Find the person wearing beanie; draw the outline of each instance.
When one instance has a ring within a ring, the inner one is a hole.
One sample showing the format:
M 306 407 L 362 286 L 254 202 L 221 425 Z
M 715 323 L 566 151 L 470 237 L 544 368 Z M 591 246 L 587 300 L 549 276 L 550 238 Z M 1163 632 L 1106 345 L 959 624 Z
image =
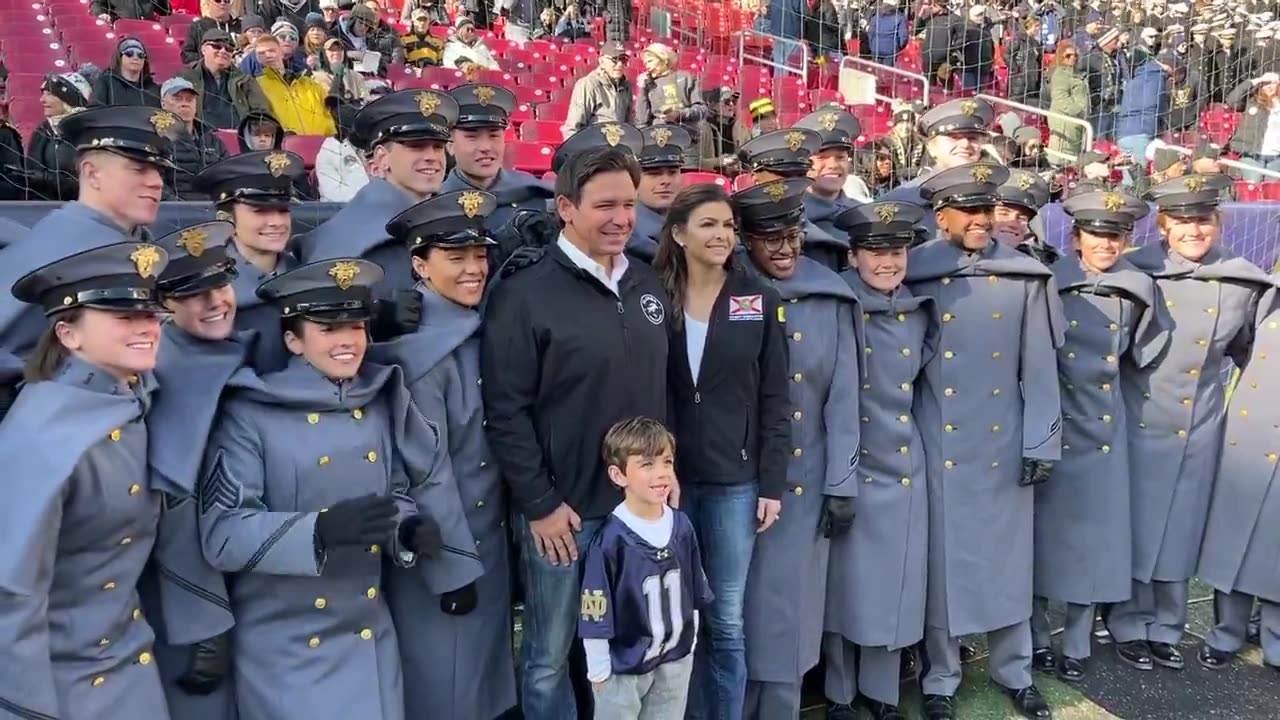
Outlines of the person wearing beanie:
M 323 15 L 319 13 L 311 13 L 306 17 L 299 51 L 303 54 L 310 69 L 314 70 L 321 66 L 322 53 L 324 44 L 329 35 Z
M 474 21 L 464 16 L 459 16 L 455 24 L 454 31 L 445 46 L 442 62 L 443 67 L 462 69 L 466 71 L 473 66 L 478 69 L 501 70 L 500 66 L 488 47 L 478 35 Z
M 139 38 L 125 37 L 120 40 L 109 67 L 98 75 L 93 84 L 93 89 L 90 96 L 92 105 L 143 105 L 160 108 L 160 87 L 153 77 L 146 47 Z
M 297 26 L 285 20 L 281 19 L 272 24 L 269 35 L 278 41 L 284 62 L 284 66 L 287 71 L 301 74 L 312 68 L 309 67 L 306 53 L 299 45 L 300 36 Z M 258 41 L 254 40 L 246 46 L 244 55 L 239 64 L 240 70 L 253 77 L 261 77 L 266 64 L 259 58 L 256 50 Z
M 1087 84 L 1089 92 L 1089 119 L 1095 131 L 1095 139 L 1111 139 L 1114 135 L 1115 113 L 1121 98 L 1122 80 L 1120 46 L 1121 32 L 1114 27 L 1100 33 L 1097 37 L 1097 43 L 1092 49 L 1084 50 L 1089 46 L 1077 45 L 1082 57 L 1078 66 Z
M 379 54 L 377 74 L 385 78 L 389 64 L 403 61 L 403 49 L 398 32 L 381 19 L 376 11 L 367 4 L 356 4 L 348 15 L 339 19 L 336 30 L 331 34 L 341 40 L 347 51 L 347 62 L 352 65 L 361 61 L 366 52 L 375 52 Z
M 221 30 L 231 36 L 238 36 L 242 31 L 242 20 L 231 16 L 231 3 L 221 3 L 210 0 L 201 0 L 201 17 L 197 19 L 188 27 L 181 51 L 182 62 L 187 65 L 198 62 L 201 58 L 201 50 L 204 34 L 213 29 Z
M 417 8 L 412 13 L 409 31 L 401 35 L 400 40 L 404 49 L 406 64 L 411 67 L 439 67 L 442 60 L 445 44 L 441 38 L 431 33 L 431 28 L 436 22 L 430 11 L 424 8 Z
M 1120 149 L 1138 162 L 1125 169 L 1125 185 L 1131 187 L 1135 185 L 1144 168 L 1142 161 L 1150 144 L 1165 129 L 1170 103 L 1170 76 L 1176 74 L 1176 60 L 1171 52 L 1166 51 L 1157 56 L 1149 57 L 1134 69 L 1132 77 L 1125 83 L 1121 101 L 1117 112 L 1115 132 Z
M 78 191 L 76 148 L 61 137 L 60 122 L 69 115 L 82 111 L 88 104 L 91 91 L 89 82 L 77 72 L 46 76 L 40 100 L 46 119 L 33 131 L 27 151 L 26 174 L 29 199 L 36 200 L 67 201 L 76 199 Z

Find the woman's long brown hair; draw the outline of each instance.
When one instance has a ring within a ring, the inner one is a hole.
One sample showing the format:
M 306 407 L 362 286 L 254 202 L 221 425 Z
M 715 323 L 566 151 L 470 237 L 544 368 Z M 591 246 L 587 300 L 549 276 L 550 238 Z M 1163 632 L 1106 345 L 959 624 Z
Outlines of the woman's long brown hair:
M 80 319 L 83 313 L 83 308 L 75 308 L 57 314 L 50 318 L 48 325 L 41 335 L 32 353 L 24 366 L 24 377 L 27 382 L 38 382 L 53 379 L 60 367 L 70 357 L 70 352 L 61 342 L 57 335 L 56 327 L 60 322 L 75 323 Z
M 691 217 L 698 207 L 711 203 L 724 203 L 733 209 L 728 193 L 719 185 L 712 183 L 698 183 L 682 189 L 677 195 L 667 213 L 665 222 L 658 236 L 658 248 L 653 265 L 671 301 L 670 323 L 678 330 L 683 328 L 684 303 L 687 294 L 688 274 L 688 261 L 683 247 L 677 244 L 674 238 L 674 229 L 687 227 Z M 733 262 L 732 255 L 726 263 L 727 268 Z

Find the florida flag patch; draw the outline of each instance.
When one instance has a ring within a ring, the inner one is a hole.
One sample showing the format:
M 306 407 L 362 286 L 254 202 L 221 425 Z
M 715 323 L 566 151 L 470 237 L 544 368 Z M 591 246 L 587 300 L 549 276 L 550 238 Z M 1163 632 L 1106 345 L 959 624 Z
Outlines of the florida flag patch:
M 742 321 L 763 320 L 764 312 L 763 296 L 759 294 L 743 296 L 730 296 L 728 317 L 730 321 Z

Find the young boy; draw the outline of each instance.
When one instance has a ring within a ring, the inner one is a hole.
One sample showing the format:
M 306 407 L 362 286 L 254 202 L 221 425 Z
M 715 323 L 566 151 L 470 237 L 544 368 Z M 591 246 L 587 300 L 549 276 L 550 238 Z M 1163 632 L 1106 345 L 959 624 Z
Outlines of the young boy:
M 641 417 L 617 422 L 606 435 L 603 450 L 610 480 L 624 490 L 624 500 L 603 523 L 588 547 L 585 564 L 579 630 L 586 651 L 588 676 L 593 686 L 596 720 L 625 720 L 677 718 L 684 716 L 698 621 L 697 609 L 707 607 L 713 598 L 703 570 L 692 524 L 684 514 L 672 510 L 666 503 L 676 481 L 674 471 L 674 437 L 659 421 Z

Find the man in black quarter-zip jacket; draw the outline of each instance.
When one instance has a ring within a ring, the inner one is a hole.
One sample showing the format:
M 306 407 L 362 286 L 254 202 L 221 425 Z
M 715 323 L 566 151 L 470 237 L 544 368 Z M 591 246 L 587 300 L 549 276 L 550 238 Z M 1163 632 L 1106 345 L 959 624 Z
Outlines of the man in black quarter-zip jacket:
M 644 263 L 628 263 L 623 250 L 634 226 L 639 170 L 635 155 L 644 144 L 639 130 L 625 124 L 590 125 L 569 138 L 557 152 L 556 205 L 564 228 L 558 240 L 543 251 L 521 251 L 507 263 L 488 303 L 482 349 L 482 386 L 490 446 L 499 463 L 518 515 L 515 535 L 520 546 L 526 595 L 522 711 L 528 720 L 576 720 L 577 714 L 567 659 L 576 632 L 581 587 L 577 565 L 596 529 L 622 498 L 608 478 L 601 451 L 604 434 L 617 421 L 637 415 L 666 420 L 667 319 L 669 302 L 654 272 Z

